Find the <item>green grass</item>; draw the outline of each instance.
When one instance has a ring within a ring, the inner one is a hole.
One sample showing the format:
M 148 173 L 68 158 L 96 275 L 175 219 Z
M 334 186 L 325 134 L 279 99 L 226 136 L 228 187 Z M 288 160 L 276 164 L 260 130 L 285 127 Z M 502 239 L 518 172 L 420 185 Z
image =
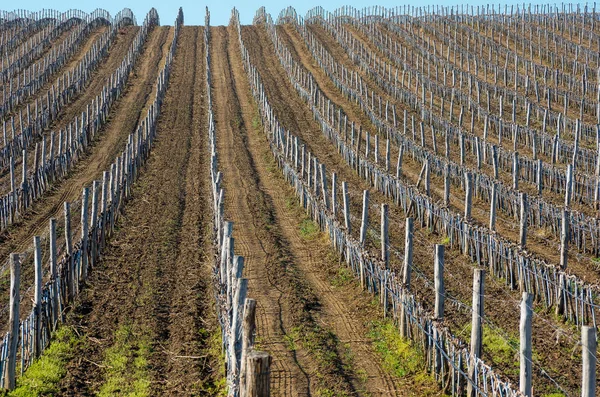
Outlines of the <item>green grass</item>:
M 102 397 L 107 396 L 120 395 L 134 397 L 148 396 L 150 393 L 150 379 L 148 358 L 151 353 L 151 347 L 148 338 L 141 335 L 134 334 L 132 327 L 126 325 L 120 327 L 115 334 L 115 341 L 113 345 L 106 350 L 103 365 L 106 369 L 105 380 L 99 391 L 98 396 Z
M 369 336 L 372 340 L 373 346 L 383 359 L 383 364 L 387 371 L 399 377 L 404 377 L 408 375 L 413 375 L 423 371 L 423 357 L 422 353 L 410 345 L 410 343 L 401 337 L 395 325 L 391 321 L 381 320 L 371 322 Z
M 309 240 L 314 240 L 319 235 L 320 231 L 319 227 L 316 223 L 311 220 L 307 218 L 302 221 L 299 226 L 301 235 L 304 239 Z
M 51 344 L 44 352 L 40 358 L 33 363 L 17 381 L 17 388 L 8 394 L 10 396 L 17 396 L 21 397 L 30 396 L 44 396 L 55 395 L 59 392 L 58 385 L 61 379 L 65 376 L 67 371 L 66 366 L 68 362 L 72 359 L 77 345 L 82 342 L 80 338 L 71 327 L 63 326 L 54 333 Z
M 355 278 L 352 272 L 349 268 L 344 266 L 340 266 L 336 274 L 331 280 L 331 284 L 336 287 L 341 287 L 346 286 L 354 282 Z
M 518 356 L 519 340 L 517 337 L 510 335 L 500 335 L 484 323 L 482 332 L 483 332 L 482 346 L 484 351 L 492 357 L 495 365 L 501 365 L 505 374 L 519 375 L 520 365 Z M 470 343 L 471 324 L 469 322 L 464 328 L 466 336 L 466 343 Z M 537 353 L 533 351 L 533 356 L 534 362 L 537 358 Z
M 439 384 L 425 370 L 425 359 L 421 351 L 418 347 L 414 346 L 408 341 L 402 338 L 396 325 L 389 319 L 373 321 L 369 325 L 370 329 L 368 336 L 372 341 L 373 347 L 382 359 L 384 369 L 389 373 L 407 382 L 411 391 L 406 395 L 417 396 L 448 396 L 444 392 L 440 390 Z

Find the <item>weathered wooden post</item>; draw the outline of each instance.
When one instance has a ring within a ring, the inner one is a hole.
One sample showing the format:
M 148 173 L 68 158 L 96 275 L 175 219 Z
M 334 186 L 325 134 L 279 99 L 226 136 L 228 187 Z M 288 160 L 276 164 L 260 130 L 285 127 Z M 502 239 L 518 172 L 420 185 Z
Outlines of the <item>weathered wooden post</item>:
M 102 220 L 101 224 L 100 243 L 100 249 L 103 250 L 105 246 L 106 236 L 108 232 L 107 220 L 108 216 L 109 184 L 109 178 L 110 174 L 107 170 L 103 172 L 102 190 L 101 213 L 100 215 Z
M 42 309 L 42 287 L 43 283 L 42 262 L 41 240 L 39 236 L 34 236 L 34 255 L 35 277 L 34 307 L 35 313 L 34 323 L 35 328 L 34 333 L 34 357 L 39 357 L 42 349 L 41 342 L 41 331 Z
M 405 246 L 403 270 L 403 280 L 404 294 L 406 294 L 410 291 L 411 277 L 411 273 L 413 261 L 413 248 L 414 224 L 412 217 L 407 217 L 405 223 Z M 404 339 L 408 337 L 408 319 L 406 311 L 405 304 L 401 304 L 400 329 L 401 335 Z M 405 298 L 405 295 L 402 297 Z
M 518 152 L 514 152 L 513 157 L 513 188 L 514 190 L 518 190 L 519 182 L 519 157 Z
M 242 351 L 241 358 L 240 381 L 240 389 L 242 397 L 245 397 L 246 388 L 247 356 L 250 350 L 254 346 L 255 332 L 256 326 L 255 321 L 256 303 L 255 299 L 247 298 L 244 305 L 242 328 Z
M 94 179 L 92 186 L 92 203 L 90 224 L 91 234 L 91 267 L 95 266 L 96 262 L 96 258 L 98 249 L 98 221 L 99 199 L 100 192 L 99 191 L 99 182 Z
M 87 278 L 88 266 L 88 224 L 89 226 L 88 216 L 89 188 L 90 187 L 84 187 L 82 193 L 81 216 L 81 233 L 82 249 L 81 258 L 81 267 L 79 270 L 79 277 L 84 283 Z
M 450 203 L 450 188 L 451 184 L 450 175 L 450 167 L 448 163 L 446 163 L 444 167 L 444 205 L 449 207 Z
M 349 235 L 351 234 L 351 230 L 350 207 L 350 200 L 348 190 L 347 182 L 343 180 L 342 185 L 342 190 L 344 209 L 344 218 L 345 226 Z
M 10 220 L 11 224 L 15 222 L 16 218 L 16 214 L 18 210 L 17 195 L 16 189 L 15 170 L 14 158 L 12 155 L 10 158 L 10 173 L 11 193 L 12 203 L 10 203 Z
M 402 170 L 402 164 L 404 149 L 404 145 L 400 145 L 399 148 L 398 156 L 397 161 L 396 178 L 400 178 Z
M 471 173 L 467 172 L 463 175 L 465 175 L 465 209 L 464 213 L 465 219 L 468 223 L 471 219 L 472 199 L 472 177 Z
M 594 326 L 582 326 L 582 355 L 583 359 L 582 384 L 582 397 L 592 397 L 596 396 L 596 378 L 597 356 L 597 349 L 596 330 Z
M 381 260 L 385 263 L 386 269 L 389 268 L 389 237 L 388 230 L 389 226 L 388 219 L 388 204 L 383 203 L 385 204 L 381 204 Z
M 532 387 L 532 311 L 533 295 L 524 291 L 522 295 L 521 306 L 520 329 L 520 391 L 525 396 L 532 397 Z
M 71 223 L 71 219 L 70 202 L 64 202 L 64 208 L 65 230 L 65 239 L 66 255 L 70 258 L 72 254 L 72 242 Z M 71 259 L 69 259 L 68 268 L 69 275 L 68 280 L 68 289 L 70 298 L 74 297 L 75 293 L 76 284 L 75 279 L 75 273 L 73 268 Z
M 435 291 L 435 310 L 434 317 L 439 320 L 443 319 L 444 315 L 445 290 L 444 283 L 444 245 L 436 244 L 435 246 L 434 269 L 434 273 L 435 281 L 434 279 Z
M 271 358 L 268 353 L 259 351 L 252 351 L 247 355 L 246 386 L 246 397 L 270 397 L 270 368 Z
M 25 210 L 28 206 L 28 193 L 27 170 L 27 153 L 26 149 L 23 149 L 22 154 L 22 179 L 21 188 L 23 196 L 23 210 Z
M 526 244 L 527 233 L 528 215 L 528 210 L 529 210 L 527 194 L 523 192 L 520 195 L 520 225 L 519 240 L 519 244 L 521 248 L 525 248 Z
M 569 224 L 570 221 L 569 212 L 565 207 L 562 211 L 560 243 L 560 266 L 564 271 L 567 267 L 568 257 L 568 251 L 569 235 L 570 231 Z
M 10 258 L 10 286 L 9 309 L 9 333 L 7 350 L 5 388 L 12 391 L 16 386 L 16 367 L 20 322 L 19 318 L 20 314 L 19 310 L 20 300 L 20 278 L 21 266 L 19 254 L 15 253 L 11 253 Z
M 337 214 L 337 176 L 335 172 L 333 172 L 332 175 L 332 184 L 331 205 L 331 209 L 334 216 L 334 218 Z
M 430 196 L 430 160 L 428 156 L 425 160 L 425 174 L 424 178 L 425 182 L 425 192 L 427 196 Z
M 495 231 L 496 216 L 497 198 L 497 184 L 495 181 L 492 186 L 492 190 L 490 196 L 490 212 L 489 227 L 491 231 Z
M 498 179 L 498 167 L 499 169 L 498 162 L 498 155 L 497 148 L 494 144 L 492 147 L 492 161 L 493 167 L 494 179 Z
M 365 245 L 368 223 L 368 210 L 369 192 L 368 190 L 364 190 L 363 197 L 362 216 L 360 234 L 360 243 L 363 247 Z
M 52 322 L 52 329 L 56 328 L 58 319 L 59 311 L 58 305 L 59 303 L 59 299 L 57 264 L 56 237 L 56 226 L 57 222 L 55 218 L 51 218 L 49 222 L 50 247 L 49 251 L 50 257 L 50 274 L 53 290 L 51 294 L 51 298 Z
M 482 320 L 484 313 L 484 281 L 485 271 L 482 269 L 474 269 L 473 292 L 472 318 L 471 341 L 469 371 L 469 377 L 471 381 L 468 382 L 467 391 L 467 396 L 472 397 L 476 394 L 472 384 L 475 380 L 475 361 L 481 356 L 482 348 L 482 339 L 483 335 L 482 326 Z
M 565 207 L 569 207 L 571 202 L 571 197 L 573 178 L 573 168 L 571 164 L 570 164 L 568 165 L 567 166 L 566 178 L 565 195 Z

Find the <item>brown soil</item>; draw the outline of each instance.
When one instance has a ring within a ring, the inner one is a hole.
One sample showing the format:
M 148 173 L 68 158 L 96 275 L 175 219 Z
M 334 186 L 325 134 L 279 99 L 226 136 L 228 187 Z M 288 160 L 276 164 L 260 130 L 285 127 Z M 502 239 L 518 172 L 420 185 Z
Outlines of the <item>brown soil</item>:
M 296 93 L 291 91 L 280 97 L 278 93 L 288 87 L 293 90 L 287 81 L 279 79 L 276 85 L 272 83 L 284 72 L 273 54 L 270 59 L 280 69 L 279 73 L 273 68 L 267 68 L 268 62 L 261 66 L 261 52 L 249 48 L 255 63 L 259 69 L 272 105 L 279 111 L 278 115 L 285 125 L 295 133 L 312 143 L 325 138 L 314 136 L 308 137 L 306 131 L 313 131 L 309 126 L 289 123 L 289 114 L 308 110 L 304 103 L 293 107 L 293 112 L 285 110 L 285 104 L 300 99 Z M 577 335 L 567 327 L 554 323 L 554 317 L 547 314 L 537 320 L 534 344 L 539 354 L 538 358 L 551 377 L 563 379 L 562 386 L 569 385 L 568 377 L 561 376 L 566 371 L 572 371 L 568 360 L 544 353 L 555 343 L 557 333 L 565 338 L 559 344 L 570 345 L 576 343 Z M 486 315 L 499 329 L 493 333 L 509 339 L 518 333 L 518 292 L 511 292 L 497 280 L 490 280 L 486 286 L 486 294 L 502 298 L 493 300 L 493 306 L 486 310 Z M 446 249 L 447 294 L 460 302 L 470 303 L 471 296 L 472 264 L 465 257 L 454 251 Z M 431 283 L 433 279 L 433 268 L 425 264 L 432 262 L 432 246 L 440 242 L 443 236 L 432 235 L 424 229 L 417 232 L 414 258 L 416 266 L 427 276 Z M 356 175 L 347 171 L 348 167 L 342 163 L 337 164 L 331 157 L 331 153 L 335 153 L 333 146 L 325 140 L 322 145 L 315 145 L 311 148 L 327 166 L 328 170 L 335 170 L 341 180 L 348 179 L 351 191 L 354 187 L 367 188 Z M 454 332 L 464 338 L 469 336 L 464 327 L 470 322 L 470 313 L 449 302 L 446 306 L 446 322 Z M 398 207 L 390 203 L 390 245 L 402 252 L 404 228 L 402 220 L 406 216 Z M 322 72 L 316 71 L 303 44 L 298 44 L 299 36 L 288 33 L 287 28 L 278 30 L 294 54 L 316 75 Z M 352 119 L 358 120 L 362 117 L 352 105 L 341 97 L 337 91 L 332 90 L 321 75 L 318 83 L 328 96 L 343 106 Z M 413 282 L 413 287 L 427 307 L 433 307 L 432 285 L 418 277 Z M 513 360 L 502 362 L 486 352 L 483 359 L 500 368 L 514 380 L 515 376 Z M 263 27 L 257 27 L 254 33 L 261 38 L 250 38 L 250 28 L 244 28 L 247 35 L 246 43 L 269 43 L 266 47 L 272 47 Z M 540 390 L 552 390 L 552 385 L 539 370 L 535 375 L 535 383 Z M 402 168 L 414 182 L 417 178 L 419 167 Z M 372 191 L 371 196 L 374 202 L 390 202 L 386 198 Z M 444 183 L 436 183 L 432 178 L 432 190 L 440 196 L 439 187 Z M 378 214 L 371 215 L 374 230 L 378 228 Z M 352 211 L 358 215 L 361 209 L 354 206 Z M 462 198 L 453 197 L 458 206 Z M 377 244 L 372 244 L 371 249 L 378 249 Z M 392 267 L 398 269 L 397 263 L 392 262 Z M 262 56 L 270 50 L 262 49 Z M 359 203 L 360 199 L 353 199 Z M 573 387 L 577 385 L 571 382 Z M 574 379 L 576 374 L 572 373 Z
M 224 70 L 221 77 L 214 80 L 216 85 L 222 84 L 228 95 L 217 95 L 217 109 L 228 109 L 229 113 L 217 112 L 219 146 L 226 190 L 226 212 L 235 223 L 234 237 L 242 242 L 242 252 L 246 257 L 246 276 L 250 279 L 249 295 L 258 301 L 260 346 L 275 356 L 275 387 L 281 386 L 281 371 L 292 373 L 292 380 L 276 390 L 276 395 L 301 395 L 318 393 L 319 383 L 314 380 L 315 371 L 319 371 L 319 361 L 310 358 L 315 354 L 300 343 L 295 346 L 293 362 L 282 341 L 294 337 L 294 317 L 303 316 L 305 321 L 312 319 L 334 335 L 340 362 L 347 367 L 346 373 L 330 372 L 330 381 L 347 378 L 349 394 L 380 396 L 402 395 L 410 379 L 399 379 L 386 372 L 368 337 L 368 323 L 380 317 L 378 312 L 370 303 L 372 298 L 361 291 L 359 286 L 352 284 L 340 289 L 331 285 L 339 269 L 336 255 L 331 252 L 325 236 L 308 238 L 302 234 L 300 226 L 304 216 L 294 200 L 292 190 L 273 167 L 266 137 L 254 128 L 257 111 L 252 104 L 237 45 L 229 45 L 229 53 L 233 78 L 229 74 L 227 66 L 213 69 Z M 311 292 L 314 308 L 304 308 L 302 313 L 292 304 L 297 297 L 281 274 L 281 268 L 301 274 L 301 279 L 292 281 L 301 283 Z M 268 72 L 280 76 L 279 66 L 275 59 L 257 48 L 268 43 L 261 36 L 260 41 L 254 38 L 245 40 L 246 45 L 253 48 L 253 63 L 263 63 Z M 312 128 L 305 117 L 298 116 L 303 109 L 302 105 L 287 113 L 289 122 Z M 293 374 L 299 371 L 310 376 L 307 390 L 303 379 Z M 244 34 L 259 34 L 259 28 L 244 27 Z M 287 256 L 276 245 L 277 240 L 288 249 Z M 296 94 L 288 90 L 286 100 L 294 101 Z M 272 80 L 264 77 L 263 82 L 273 89 Z M 237 37 L 230 32 L 229 43 L 235 43 Z M 278 256 L 287 257 L 291 262 L 276 261 Z M 270 222 L 261 225 L 260 219 L 266 215 Z M 285 83 L 276 87 L 283 91 L 288 89 Z M 277 96 L 270 101 L 276 104 Z M 236 181 L 244 181 L 241 187 Z
M 159 123 L 155 149 L 118 224 L 118 231 L 110 241 L 98 268 L 93 271 L 92 277 L 71 319 L 83 335 L 85 343 L 69 366 L 69 375 L 62 381 L 64 395 L 91 395 L 98 391 L 106 376 L 101 364 L 105 351 L 115 343 L 115 333 L 120 327 L 130 326 L 137 338 L 151 340 L 151 351 L 148 368 L 152 378 L 151 390 L 154 395 L 211 395 L 209 387 L 218 379 L 218 365 L 204 351 L 216 327 L 211 286 L 211 270 L 212 262 L 208 170 L 205 101 L 202 28 L 186 27 L 181 32 L 179 48 L 173 66 L 172 78 Z M 131 361 L 127 367 L 133 371 Z

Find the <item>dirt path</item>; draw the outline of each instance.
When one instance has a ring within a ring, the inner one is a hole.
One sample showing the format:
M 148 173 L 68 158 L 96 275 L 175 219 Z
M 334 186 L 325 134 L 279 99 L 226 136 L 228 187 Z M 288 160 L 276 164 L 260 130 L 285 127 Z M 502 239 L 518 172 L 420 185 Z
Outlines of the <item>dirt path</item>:
M 3 235 L 0 247 L 0 258 L 7 258 L 11 252 L 23 252 L 30 247 L 33 236 L 46 234 L 49 219 L 63 217 L 63 202 L 79 200 L 84 186 L 89 186 L 93 180 L 99 179 L 104 171 L 124 148 L 128 134 L 133 131 L 153 90 L 153 86 L 157 76 L 159 64 L 164 61 L 168 47 L 166 43 L 169 36 L 172 37 L 173 29 L 163 27 L 154 30 L 151 34 L 144 55 L 129 81 L 127 91 L 121 98 L 109 116 L 111 120 L 99 134 L 97 139 L 91 147 L 88 156 L 81 160 L 66 180 L 58 183 L 49 191 L 45 198 L 35 203 L 32 208 L 23 218 L 19 225 Z M 27 267 L 22 274 L 22 289 L 28 288 L 33 281 L 33 268 Z M 4 307 L 8 299 L 6 282 L 0 285 L 0 307 Z M 0 312 L 0 320 L 4 325 L 7 312 Z M 75 236 L 79 226 L 79 222 L 73 222 Z M 23 313 L 28 309 L 24 308 Z
M 134 190 L 132 198 L 119 222 L 118 231 L 109 242 L 105 256 L 95 271 L 71 320 L 83 334 L 85 342 L 73 361 L 69 365 L 69 372 L 61 387 L 65 395 L 88 395 L 110 390 L 112 376 L 110 368 L 102 364 L 120 343 L 119 331 L 124 328 L 130 329 L 136 341 L 147 341 L 150 347 L 149 352 L 134 346 L 134 354 L 148 361 L 144 369 L 150 386 L 147 391 L 154 395 L 210 395 L 214 393 L 219 365 L 209 347 L 217 326 L 212 305 L 211 274 L 212 263 L 208 169 L 204 91 L 204 77 L 202 28 L 185 26 L 181 32 L 180 43 L 173 67 L 173 74 L 159 123 L 155 149 Z M 133 387 L 138 368 L 136 359 L 130 358 L 122 374 L 127 377 L 115 392 L 125 393 L 128 387 Z
M 400 395 L 400 381 L 387 373 L 382 367 L 378 355 L 373 351 L 372 342 L 368 337 L 367 321 L 379 318 L 376 311 L 370 304 L 370 297 L 362 293 L 356 285 L 348 285 L 343 290 L 332 286 L 331 279 L 336 274 L 338 264 L 332 255 L 325 236 L 307 239 L 299 226 L 303 217 L 294 204 L 290 205 L 291 190 L 276 170 L 272 170 L 266 136 L 252 128 L 256 110 L 242 66 L 236 36 L 225 37 L 224 27 L 213 32 L 215 83 L 218 140 L 226 192 L 226 212 L 234 223 L 234 235 L 237 247 L 245 257 L 245 275 L 249 280 L 249 296 L 258 300 L 258 336 L 261 346 L 275 356 L 275 387 L 281 386 L 277 373 L 283 369 L 292 372 L 291 387 L 277 388 L 276 395 L 318 395 L 318 375 L 311 371 L 320 370 L 309 363 L 314 353 L 301 344 L 294 350 L 296 357 L 291 357 L 285 341 L 294 338 L 294 307 L 285 304 L 282 300 L 285 285 L 282 279 L 278 279 L 277 267 L 284 265 L 276 263 L 277 245 L 271 242 L 274 238 L 286 245 L 293 263 L 285 265 L 296 268 L 319 307 L 310 311 L 314 321 L 333 335 L 341 364 L 346 367 L 345 381 L 349 383 L 349 395 L 389 396 Z M 266 231 L 256 215 L 265 211 L 273 220 Z M 303 379 L 295 375 L 299 370 L 309 376 L 307 389 Z

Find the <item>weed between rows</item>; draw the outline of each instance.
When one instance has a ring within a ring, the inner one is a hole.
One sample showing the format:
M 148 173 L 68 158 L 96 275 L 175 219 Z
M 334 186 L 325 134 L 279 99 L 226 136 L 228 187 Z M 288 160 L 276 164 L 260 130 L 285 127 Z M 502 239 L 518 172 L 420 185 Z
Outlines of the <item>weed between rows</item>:
M 52 342 L 48 348 L 44 351 L 43 355 L 32 364 L 23 375 L 17 379 L 17 388 L 5 395 L 13 397 L 29 397 L 45 395 L 56 395 L 59 391 L 59 382 L 66 375 L 67 371 L 66 367 L 68 362 L 73 358 L 78 346 L 83 343 L 82 337 L 78 335 L 72 327 L 62 326 L 52 334 Z

